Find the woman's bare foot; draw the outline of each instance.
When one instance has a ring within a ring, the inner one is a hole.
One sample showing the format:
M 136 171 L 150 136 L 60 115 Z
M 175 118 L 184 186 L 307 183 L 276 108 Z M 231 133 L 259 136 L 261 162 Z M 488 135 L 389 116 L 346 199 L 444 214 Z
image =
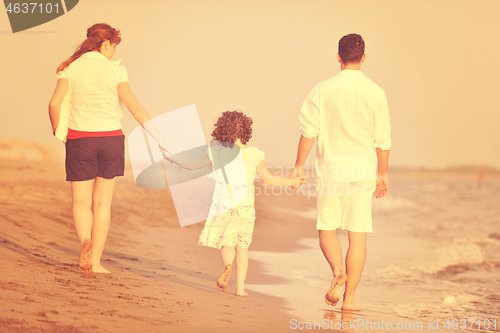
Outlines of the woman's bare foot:
M 79 271 L 84 274 L 91 274 L 93 271 L 93 267 L 91 258 L 92 240 L 88 239 L 86 239 L 82 245 L 80 254 L 79 259 Z
M 110 274 L 112 273 L 99 264 L 94 264 L 93 267 L 93 271 L 94 273 L 103 274 Z
M 328 305 L 335 306 L 340 299 L 340 288 L 347 280 L 347 274 L 343 274 L 338 277 L 339 278 L 335 277 L 333 279 L 331 285 L 325 296 L 325 301 Z
M 248 295 L 244 289 L 245 288 L 239 288 L 237 285 L 236 287 L 236 296 L 247 297 Z
M 224 270 L 221 274 L 217 281 L 217 286 L 219 290 L 224 291 L 225 291 L 228 284 L 229 277 L 232 271 L 232 266 L 233 265 L 230 264 L 226 265 Z

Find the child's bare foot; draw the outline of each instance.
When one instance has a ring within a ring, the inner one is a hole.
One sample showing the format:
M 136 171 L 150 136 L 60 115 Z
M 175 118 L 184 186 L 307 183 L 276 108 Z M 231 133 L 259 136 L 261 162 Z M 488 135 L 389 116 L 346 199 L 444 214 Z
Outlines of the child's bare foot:
M 79 258 L 79 271 L 84 274 L 90 274 L 94 271 L 92 269 L 93 267 L 91 257 L 92 242 L 90 239 L 86 239 L 82 245 L 81 252 Z
M 93 267 L 93 271 L 94 273 L 103 274 L 110 274 L 112 273 L 99 264 L 94 264 Z
M 225 291 L 228 284 L 229 277 L 232 271 L 232 266 L 233 265 L 230 264 L 226 265 L 224 270 L 221 274 L 217 281 L 217 286 L 219 290 L 224 291 Z
M 331 285 L 325 296 L 325 301 L 328 305 L 335 306 L 340 299 L 340 288 L 347 280 L 347 274 L 343 274 L 338 277 L 339 278 L 335 277 L 333 279 Z
M 244 289 L 245 288 L 239 288 L 237 285 L 236 287 L 236 296 L 247 297 L 248 295 Z

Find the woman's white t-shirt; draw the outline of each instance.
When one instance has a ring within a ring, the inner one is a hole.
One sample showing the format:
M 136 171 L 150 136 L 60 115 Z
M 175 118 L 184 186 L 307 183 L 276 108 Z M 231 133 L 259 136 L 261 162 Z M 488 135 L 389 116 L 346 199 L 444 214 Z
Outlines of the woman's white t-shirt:
M 57 129 L 56 136 L 62 140 L 66 136 L 68 127 L 74 130 L 91 132 L 104 131 L 110 131 L 122 129 L 120 121 L 123 117 L 122 104 L 119 98 L 117 88 L 119 83 L 129 81 L 125 67 L 119 64 L 120 60 L 116 61 L 111 61 L 99 52 L 87 52 L 56 75 L 60 79 L 68 79 L 69 90 L 61 106 L 60 124 Z

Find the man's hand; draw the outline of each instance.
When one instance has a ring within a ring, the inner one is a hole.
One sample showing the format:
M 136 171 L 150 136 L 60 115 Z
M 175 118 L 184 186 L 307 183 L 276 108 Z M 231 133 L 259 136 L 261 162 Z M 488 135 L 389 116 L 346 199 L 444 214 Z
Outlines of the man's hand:
M 376 198 L 380 198 L 384 196 L 388 193 L 389 187 L 389 182 L 387 174 L 379 174 L 376 183 L 376 187 L 375 191 L 376 195 Z
M 290 178 L 295 180 L 295 184 L 289 186 L 296 190 L 300 188 L 300 187 L 306 183 L 306 177 L 300 176 L 298 176 L 294 178 Z
M 380 148 L 376 148 L 376 151 L 378 163 L 378 177 L 376 183 L 376 188 L 375 192 L 376 194 L 376 198 L 380 198 L 384 196 L 388 193 L 389 186 L 388 175 L 388 170 L 389 150 L 381 150 Z
M 305 172 L 303 167 L 298 167 L 300 168 L 295 168 L 289 178 L 296 178 L 304 180 L 294 185 L 290 185 L 291 188 L 296 190 L 306 183 L 306 177 Z

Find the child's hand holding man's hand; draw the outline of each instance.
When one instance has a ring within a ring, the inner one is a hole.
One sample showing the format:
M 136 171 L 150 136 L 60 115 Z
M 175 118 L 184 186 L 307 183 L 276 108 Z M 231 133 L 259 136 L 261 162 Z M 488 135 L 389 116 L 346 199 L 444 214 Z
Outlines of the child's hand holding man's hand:
M 300 181 L 293 185 L 290 185 L 290 187 L 296 190 L 306 183 L 306 177 L 303 167 L 298 168 L 296 167 L 290 176 L 290 178 L 300 179 Z
M 298 176 L 293 178 L 295 180 L 295 184 L 291 185 L 292 188 L 297 190 L 298 189 L 303 185 L 306 184 L 306 177 L 304 176 Z

